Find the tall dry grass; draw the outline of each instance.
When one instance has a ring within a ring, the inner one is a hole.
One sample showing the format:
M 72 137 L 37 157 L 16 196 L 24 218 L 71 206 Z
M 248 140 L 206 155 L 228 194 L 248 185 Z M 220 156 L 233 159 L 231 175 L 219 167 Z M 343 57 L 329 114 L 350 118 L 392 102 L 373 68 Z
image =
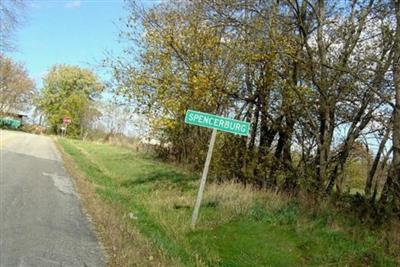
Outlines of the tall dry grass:
M 256 203 L 267 210 L 276 210 L 286 205 L 290 199 L 287 196 L 273 192 L 267 192 L 258 190 L 251 186 L 246 186 L 230 181 L 220 183 L 213 183 L 206 185 L 199 217 L 198 227 L 214 227 L 249 214 Z M 151 213 L 164 227 L 178 236 L 182 233 L 186 233 L 191 231 L 190 225 L 191 213 L 193 209 L 197 191 L 192 191 L 183 192 L 177 189 L 169 188 L 169 190 L 159 189 L 161 190 L 155 190 L 150 194 L 143 196 L 143 200 Z M 213 209 L 213 212 L 207 212 L 207 209 Z

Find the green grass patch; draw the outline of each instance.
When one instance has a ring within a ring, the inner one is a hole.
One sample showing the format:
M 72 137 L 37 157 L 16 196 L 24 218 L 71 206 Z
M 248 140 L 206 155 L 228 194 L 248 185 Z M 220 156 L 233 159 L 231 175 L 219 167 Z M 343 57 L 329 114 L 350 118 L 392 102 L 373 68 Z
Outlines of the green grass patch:
M 187 172 L 177 167 L 159 161 L 148 155 L 138 153 L 126 148 L 65 139 L 59 139 L 60 143 L 68 154 L 72 156 L 79 167 L 96 187 L 96 192 L 105 200 L 122 205 L 126 214 L 133 214 L 132 224 L 168 255 L 172 258 L 177 259 L 186 266 L 365 266 L 396 266 L 395 259 L 387 254 L 380 244 L 376 233 L 353 221 L 347 221 L 345 216 L 327 211 L 309 211 L 296 202 L 283 196 L 268 192 L 262 192 L 233 183 L 218 184 L 208 184 L 206 190 L 198 224 L 195 230 L 190 229 L 190 220 L 200 175 Z

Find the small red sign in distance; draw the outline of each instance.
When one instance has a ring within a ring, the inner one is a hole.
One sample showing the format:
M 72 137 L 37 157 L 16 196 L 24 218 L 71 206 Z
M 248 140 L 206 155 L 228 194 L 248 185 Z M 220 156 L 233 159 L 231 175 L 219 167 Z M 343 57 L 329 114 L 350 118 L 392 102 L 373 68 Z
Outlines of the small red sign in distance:
M 70 124 L 71 122 L 71 118 L 65 117 L 63 119 L 63 123 L 66 124 Z

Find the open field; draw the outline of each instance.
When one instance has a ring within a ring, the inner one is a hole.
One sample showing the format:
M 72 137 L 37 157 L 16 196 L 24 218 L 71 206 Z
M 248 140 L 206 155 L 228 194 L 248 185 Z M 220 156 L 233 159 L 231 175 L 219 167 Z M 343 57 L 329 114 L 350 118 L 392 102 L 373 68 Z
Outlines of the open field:
M 300 204 L 281 195 L 269 192 L 262 192 L 233 183 L 218 184 L 212 183 L 207 184 L 198 224 L 195 230 L 190 228 L 190 219 L 200 175 L 187 172 L 177 167 L 160 162 L 148 155 L 141 154 L 121 147 L 64 139 L 59 139 L 59 143 L 68 157 L 74 159 L 69 164 L 83 174 L 77 186 L 85 205 L 91 202 L 86 198 L 96 198 L 95 206 L 103 205 L 104 209 L 89 207 L 88 210 L 92 215 L 109 254 L 109 265 L 114 266 L 120 264 L 159 266 L 344 266 L 399 266 L 396 244 L 387 244 L 383 229 L 372 230 L 361 224 L 358 220 L 334 211 L 330 205 L 321 204 L 317 207 L 307 202 Z M 119 222 L 124 231 L 114 231 L 115 239 L 120 235 L 130 234 L 132 238 L 125 238 L 125 251 L 113 249 L 118 240 L 113 240 L 104 233 L 113 231 L 109 229 L 119 227 Z M 104 210 L 109 210 L 115 217 L 113 223 L 105 223 Z M 83 183 L 86 191 L 90 191 L 94 194 L 82 194 Z M 129 253 L 129 249 L 135 251 L 135 247 L 143 253 Z M 124 251 L 124 257 L 117 256 Z

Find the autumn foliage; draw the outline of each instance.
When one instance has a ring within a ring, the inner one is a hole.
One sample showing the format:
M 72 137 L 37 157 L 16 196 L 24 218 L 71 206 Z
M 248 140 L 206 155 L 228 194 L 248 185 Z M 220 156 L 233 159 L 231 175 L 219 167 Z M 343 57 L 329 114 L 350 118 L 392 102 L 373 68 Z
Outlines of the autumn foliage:
M 126 21 L 126 28 L 120 35 L 131 45 L 125 50 L 128 56 L 109 60 L 117 84 L 116 92 L 151 119 L 153 131 L 164 141 L 174 144 L 168 153 L 178 161 L 189 163 L 200 169 L 204 160 L 210 134 L 209 130 L 183 124 L 186 110 L 191 109 L 217 114 L 251 122 L 252 128 L 249 137 L 240 137 L 227 134 L 219 134 L 212 169 L 216 178 L 254 184 L 261 188 L 281 190 L 294 195 L 302 189 L 324 196 L 356 189 L 374 203 L 389 203 L 395 212 L 399 211 L 400 190 L 399 143 L 399 89 L 398 78 L 400 22 L 398 1 L 226 1 L 170 1 L 145 9 L 129 1 L 130 14 Z M 357 188 L 344 186 L 355 161 L 364 168 L 364 184 Z M 357 151 L 367 151 L 366 161 L 361 161 Z

